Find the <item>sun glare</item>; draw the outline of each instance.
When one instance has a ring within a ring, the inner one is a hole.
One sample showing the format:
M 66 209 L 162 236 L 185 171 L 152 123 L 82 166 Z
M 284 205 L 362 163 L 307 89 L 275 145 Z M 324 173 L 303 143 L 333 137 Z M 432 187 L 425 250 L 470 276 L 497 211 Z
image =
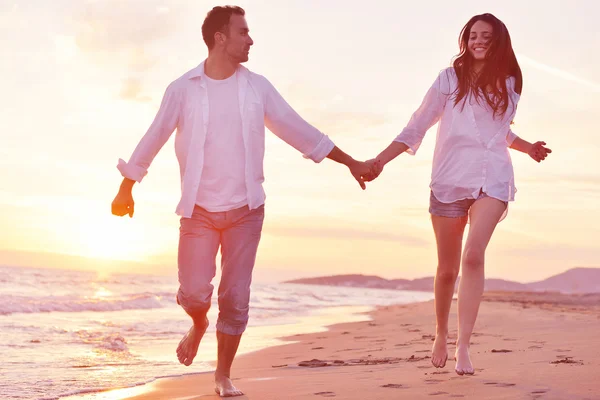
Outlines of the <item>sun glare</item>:
M 74 228 L 69 236 L 73 236 L 69 244 L 69 253 L 91 258 L 113 260 L 142 261 L 149 255 L 161 250 L 161 243 L 156 243 L 158 235 L 153 235 L 145 225 L 127 218 L 118 218 L 109 215 L 100 217 L 83 219 L 76 222 Z

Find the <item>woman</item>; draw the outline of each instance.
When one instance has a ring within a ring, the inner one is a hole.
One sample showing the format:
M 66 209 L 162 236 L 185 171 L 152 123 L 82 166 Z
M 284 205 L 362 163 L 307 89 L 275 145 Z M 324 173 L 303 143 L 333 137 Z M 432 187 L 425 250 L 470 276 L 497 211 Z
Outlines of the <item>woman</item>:
M 448 318 L 456 280 L 459 272 L 464 229 L 470 219 L 470 226 L 462 257 L 462 274 L 458 290 L 458 334 L 455 357 L 456 363 L 455 370 L 459 375 L 475 373 L 469 355 L 469 345 L 484 287 L 484 265 L 485 251 L 497 223 L 506 215 L 508 202 L 514 200 L 515 189 L 513 169 L 508 148 L 526 153 L 537 162 L 543 161 L 551 151 L 543 142 L 530 143 L 516 136 L 510 129 L 522 88 L 522 74 L 513 50 L 507 27 L 491 13 L 474 16 L 464 27 L 459 36 L 460 52 L 451 67 L 441 72 L 426 95 L 422 104 L 412 116 L 407 126 L 388 147 L 371 161 L 373 178 L 380 174 L 384 166 L 403 152 L 415 155 L 427 130 L 440 119 L 434 155 L 429 209 L 437 244 L 438 264 L 434 287 L 436 319 L 436 336 L 432 351 L 432 362 L 435 367 L 444 367 L 447 359 Z

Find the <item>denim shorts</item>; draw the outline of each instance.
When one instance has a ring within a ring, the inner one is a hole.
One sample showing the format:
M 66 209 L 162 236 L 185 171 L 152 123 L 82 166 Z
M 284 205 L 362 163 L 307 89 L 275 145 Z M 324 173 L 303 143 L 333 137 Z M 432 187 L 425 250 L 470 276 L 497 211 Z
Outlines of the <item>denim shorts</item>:
M 485 197 L 490 197 L 485 192 L 481 192 L 476 200 L 471 198 L 459 200 L 451 203 L 444 203 L 438 200 L 431 190 L 430 197 L 430 204 L 429 211 L 431 215 L 453 218 L 468 217 L 469 208 L 475 203 L 475 201 Z M 504 202 L 506 206 L 508 202 Z

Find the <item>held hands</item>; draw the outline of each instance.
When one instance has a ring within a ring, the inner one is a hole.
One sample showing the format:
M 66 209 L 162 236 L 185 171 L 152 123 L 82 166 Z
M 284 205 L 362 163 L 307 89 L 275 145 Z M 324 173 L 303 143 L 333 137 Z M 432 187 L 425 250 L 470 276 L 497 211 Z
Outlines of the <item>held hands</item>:
M 350 171 L 353 176 L 357 181 L 363 190 L 367 189 L 366 188 L 365 182 L 369 182 L 374 180 L 381 172 L 383 168 L 380 162 L 375 159 L 364 162 L 357 161 L 349 166 Z
M 546 143 L 542 141 L 538 141 L 538 142 L 533 143 L 528 153 L 529 156 L 535 161 L 539 163 L 540 162 L 544 160 L 552 151 L 552 150 L 546 147 L 545 148 Z
M 379 160 L 376 158 L 368 160 L 365 162 L 370 168 L 370 172 L 365 177 L 364 175 L 364 180 L 367 182 L 373 181 L 375 179 L 380 175 L 383 170 L 383 163 Z

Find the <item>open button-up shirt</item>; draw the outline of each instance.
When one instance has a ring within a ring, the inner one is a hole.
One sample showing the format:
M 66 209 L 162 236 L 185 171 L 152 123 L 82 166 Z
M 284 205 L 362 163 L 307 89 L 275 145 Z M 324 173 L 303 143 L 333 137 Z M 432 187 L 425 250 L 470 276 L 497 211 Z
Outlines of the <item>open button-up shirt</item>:
M 513 201 L 516 190 L 514 183 L 514 172 L 508 148 L 517 137 L 510 128 L 520 96 L 514 90 L 515 78 L 510 76 L 506 81 L 509 101 L 507 112 L 502 116 L 493 117 L 493 112 L 483 98 L 475 99 L 473 95 L 466 96 L 458 105 L 454 105 L 454 93 L 459 82 L 453 67 L 442 71 L 427 93 L 421 105 L 411 118 L 407 126 L 394 140 L 405 144 L 410 148 L 406 151 L 413 156 L 417 151 L 427 130 L 440 120 L 433 158 L 433 165 L 430 188 L 440 202 L 451 203 L 458 200 L 478 197 L 482 191 L 493 197 L 503 201 Z
M 128 162 L 119 158 L 118 169 L 124 177 L 141 182 L 155 156 L 176 129 L 175 149 L 180 168 L 182 197 L 175 211 L 178 215 L 188 218 L 192 215 L 202 174 L 204 162 L 204 146 L 208 126 L 209 104 L 203 63 L 171 83 L 166 90 L 158 112 L 152 124 L 135 149 Z M 240 65 L 236 72 L 245 156 L 245 177 L 248 205 L 251 210 L 264 204 L 265 194 L 262 184 L 264 180 L 263 166 L 265 147 L 265 124 L 269 130 L 302 153 L 306 157 L 318 163 L 326 157 L 334 147 L 334 143 L 324 134 L 303 120 L 289 105 L 266 78 L 251 71 Z

